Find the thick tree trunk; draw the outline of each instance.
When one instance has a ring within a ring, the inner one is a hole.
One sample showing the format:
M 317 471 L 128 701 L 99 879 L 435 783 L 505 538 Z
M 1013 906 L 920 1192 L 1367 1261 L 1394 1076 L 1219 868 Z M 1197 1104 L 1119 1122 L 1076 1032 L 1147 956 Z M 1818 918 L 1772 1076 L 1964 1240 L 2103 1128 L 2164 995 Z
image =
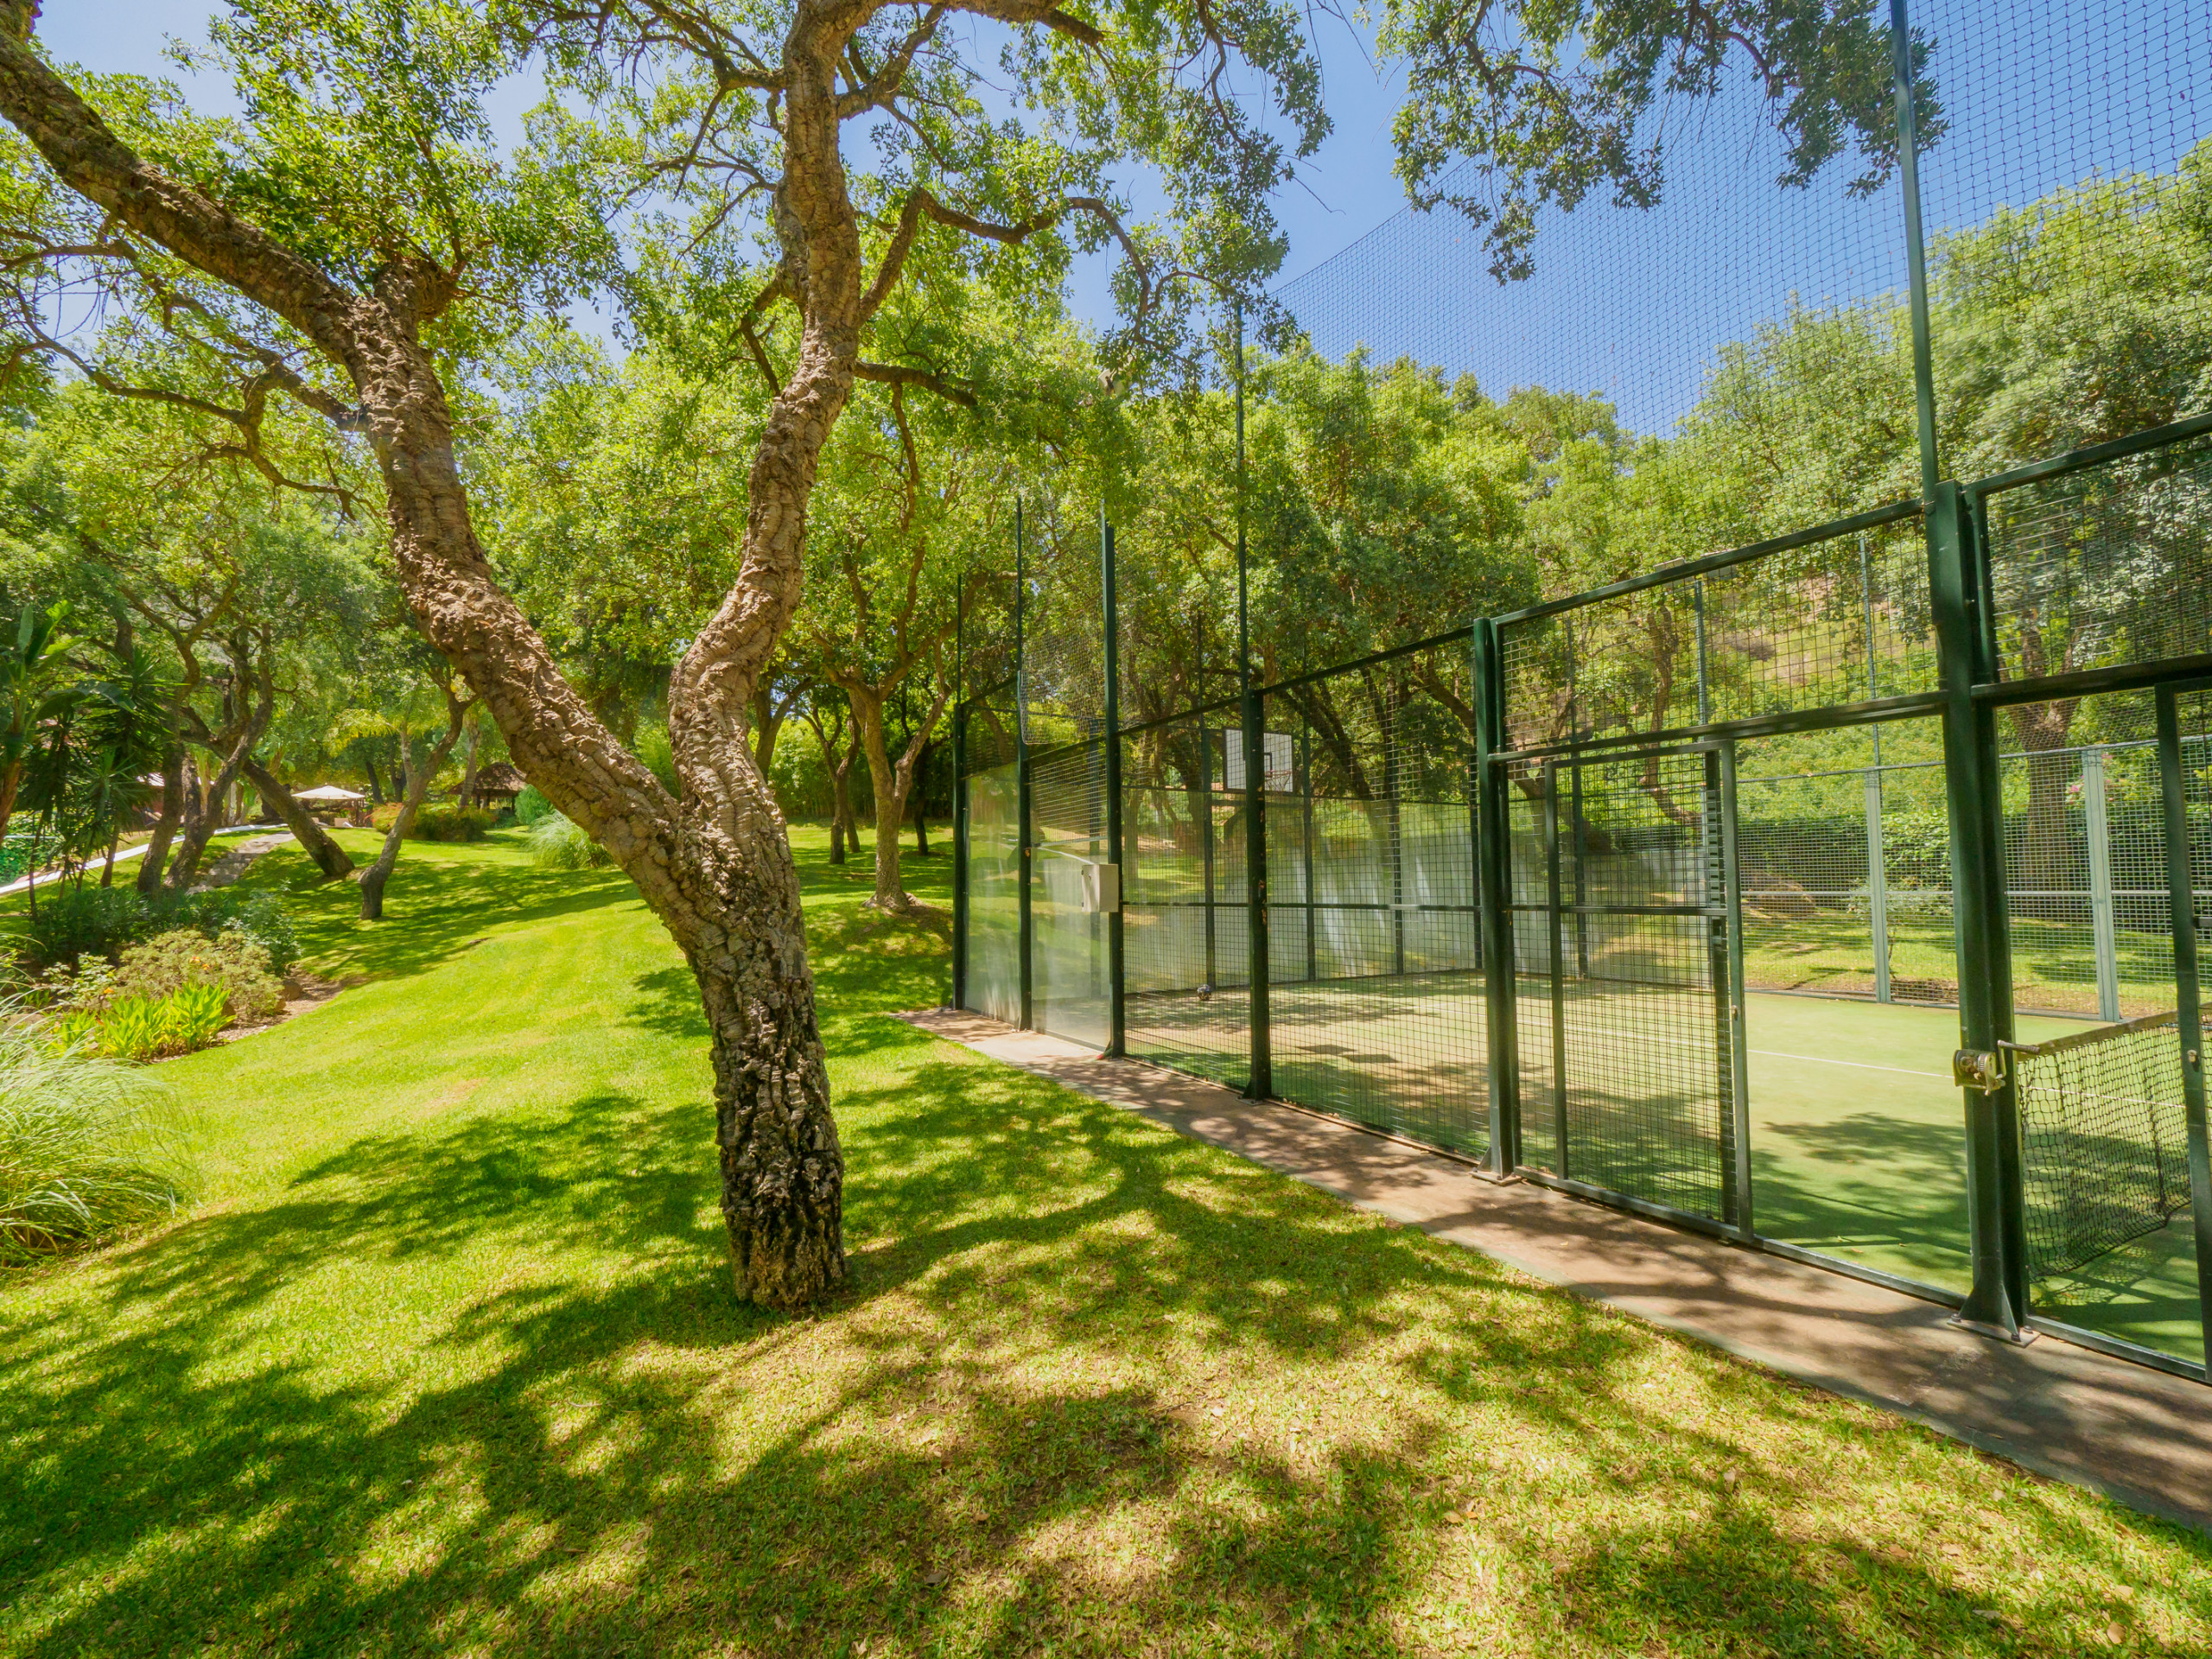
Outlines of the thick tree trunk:
M 162 770 L 163 785 L 159 812 L 136 880 L 137 891 L 149 896 L 160 890 L 169 850 L 183 814 L 185 754 L 181 747 L 172 749 L 165 758 Z
M 783 51 L 785 170 L 773 202 L 785 270 L 804 320 L 790 375 L 772 398 L 749 473 L 747 520 L 738 577 L 671 677 L 668 723 L 683 794 L 680 804 L 588 709 L 493 570 L 474 534 L 445 390 L 420 331 L 453 303 L 461 278 L 397 240 L 360 292 L 226 206 L 137 156 L 28 44 L 36 10 L 25 0 L 0 0 L 0 108 L 69 186 L 133 230 L 282 317 L 350 377 L 360 407 L 347 410 L 304 379 L 287 383 L 293 395 L 366 433 L 384 486 L 393 567 L 416 621 L 489 707 L 520 770 L 564 814 L 607 849 L 686 954 L 711 1027 L 724 1212 L 739 1293 L 779 1308 L 808 1304 L 842 1282 L 842 1160 L 830 1112 L 794 866 L 782 817 L 744 740 L 746 708 L 800 599 L 806 516 L 822 448 L 850 396 L 863 323 L 873 308 L 839 143 L 840 66 L 858 15 L 801 10 Z
M 166 883 L 171 892 L 187 891 L 199 874 L 200 862 L 219 821 L 221 808 L 253 746 L 258 741 L 273 712 L 273 695 L 266 687 L 226 749 L 218 772 L 200 789 L 188 788 L 184 828 Z
M 459 789 L 458 802 L 463 808 L 473 809 L 476 804 L 476 782 L 478 771 L 479 736 L 474 722 L 471 721 L 467 727 L 464 750 L 463 776 Z
M 276 812 L 318 868 L 325 881 L 341 879 L 356 868 L 349 855 L 331 838 L 319 821 L 258 761 L 248 756 L 242 769 L 267 806 Z
M 889 688 L 876 688 L 855 680 L 840 680 L 858 728 L 860 745 L 867 758 L 874 799 L 875 872 L 871 905 L 891 913 L 910 913 L 916 903 L 904 889 L 900 865 L 900 835 L 919 760 L 950 694 L 941 690 L 894 761 L 889 752 L 883 716 L 884 697 Z
M 18 760 L 0 769 L 0 838 L 3 838 L 10 823 L 24 768 L 23 761 Z
M 918 747 L 913 766 L 914 785 L 910 793 L 912 822 L 915 836 L 915 855 L 921 857 L 931 857 L 926 824 L 928 805 L 927 794 L 927 764 L 931 746 L 925 739 Z

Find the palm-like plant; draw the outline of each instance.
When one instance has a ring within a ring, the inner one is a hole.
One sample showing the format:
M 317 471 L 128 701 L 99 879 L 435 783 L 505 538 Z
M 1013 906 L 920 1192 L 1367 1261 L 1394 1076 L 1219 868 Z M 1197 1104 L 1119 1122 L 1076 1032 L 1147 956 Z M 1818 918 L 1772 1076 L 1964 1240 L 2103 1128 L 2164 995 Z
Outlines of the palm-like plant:
M 63 683 L 71 665 L 70 654 L 80 642 L 64 631 L 69 614 L 66 602 L 43 609 L 28 603 L 19 612 L 12 640 L 0 639 L 0 836 L 4 837 L 40 729 L 61 716 L 74 700 L 76 689 Z

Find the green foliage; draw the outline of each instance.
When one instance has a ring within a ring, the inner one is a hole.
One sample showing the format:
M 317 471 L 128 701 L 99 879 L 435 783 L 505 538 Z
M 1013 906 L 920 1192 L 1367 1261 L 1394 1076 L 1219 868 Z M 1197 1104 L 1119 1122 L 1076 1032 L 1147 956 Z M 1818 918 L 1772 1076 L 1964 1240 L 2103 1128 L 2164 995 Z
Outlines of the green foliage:
M 556 811 L 542 817 L 532 827 L 528 839 L 533 862 L 543 869 L 579 870 L 607 867 L 613 862 L 611 855 L 585 831 Z
M 35 959 L 48 967 L 75 963 L 85 955 L 111 955 L 125 943 L 154 931 L 160 899 L 143 895 L 130 887 L 102 887 L 90 885 L 62 888 L 41 899 L 27 928 L 30 951 Z
M 299 957 L 299 946 L 291 919 L 276 895 L 262 889 L 230 887 L 203 893 L 141 894 L 127 887 L 102 888 L 90 884 L 58 892 L 41 903 L 37 917 L 27 929 L 33 959 L 48 967 L 76 963 L 87 954 L 116 957 L 126 945 L 179 926 L 190 926 L 209 939 L 232 931 L 266 951 L 271 973 L 281 975 Z
M 492 810 L 444 804 L 425 805 L 417 811 L 409 829 L 408 839 L 429 842 L 465 842 L 480 841 L 497 823 L 499 814 Z
M 150 1079 L 78 1041 L 54 1042 L 54 1030 L 22 1019 L 19 1007 L 0 1006 L 0 1267 L 18 1268 L 93 1243 L 122 1229 L 172 1214 L 184 1198 L 189 1168 L 167 1095 Z
M 641 724 L 631 746 L 638 758 L 671 795 L 681 795 L 669 731 L 664 723 L 655 721 Z
M 124 950 L 108 995 L 116 999 L 132 997 L 157 1001 L 190 986 L 213 985 L 221 988 L 231 1018 L 250 1021 L 267 1020 L 283 1007 L 283 985 L 270 968 L 269 950 L 237 930 L 222 931 L 211 938 L 195 928 L 185 926 Z
M 193 1052 L 210 1046 L 230 1020 L 226 985 L 210 981 L 188 984 L 162 997 L 121 995 L 96 1008 L 72 1013 L 57 1024 L 52 1041 L 68 1048 L 87 1039 L 100 1055 L 139 1063 Z
M 554 812 L 550 800 L 533 785 L 525 785 L 516 798 L 513 809 L 516 823 L 526 828 L 534 826 Z
M 10 829 L 0 842 L 0 883 L 13 882 L 35 868 L 43 868 L 53 860 L 59 849 L 59 839 L 42 826 L 29 825 Z

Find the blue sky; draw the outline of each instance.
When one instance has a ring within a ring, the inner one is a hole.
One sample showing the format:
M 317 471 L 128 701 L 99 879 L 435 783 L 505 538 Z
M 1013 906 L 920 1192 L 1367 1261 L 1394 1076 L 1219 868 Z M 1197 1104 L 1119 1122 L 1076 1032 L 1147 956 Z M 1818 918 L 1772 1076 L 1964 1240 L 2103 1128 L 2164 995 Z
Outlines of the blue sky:
M 1390 166 L 1389 124 L 1398 90 L 1347 27 L 1320 20 L 1332 137 L 1276 204 L 1290 242 L 1284 291 L 1319 346 L 1333 356 L 1363 344 L 1383 358 L 1404 353 L 1476 376 L 1494 394 L 1528 383 L 1611 396 L 1631 429 L 1662 432 L 1692 404 L 1715 351 L 1789 309 L 1878 297 L 1904 287 L 1903 213 L 1896 187 L 1866 200 L 1848 198 L 1840 166 L 1801 193 L 1775 188 L 1780 151 L 1744 80 L 1680 131 L 1665 201 L 1646 214 L 1593 203 L 1543 226 L 1535 279 L 1501 289 L 1463 223 L 1447 214 L 1408 215 Z M 1930 232 L 1978 223 L 1999 204 L 2018 205 L 2094 175 L 2169 170 L 2190 145 L 2212 133 L 2212 8 L 2201 0 L 2043 0 L 1998 9 L 1981 0 L 1916 0 L 1912 20 L 1936 41 L 1934 67 L 1952 130 L 1925 164 L 1923 197 Z M 200 37 L 211 9 L 203 0 L 84 0 L 51 8 L 41 31 L 54 53 L 99 69 L 175 73 L 160 56 L 165 34 Z M 1103 314 L 1107 267 L 1103 255 L 1077 273 L 1074 299 L 1083 315 Z M 227 87 L 194 87 L 208 109 L 228 105 Z M 518 118 L 532 93 L 518 86 L 502 118 Z

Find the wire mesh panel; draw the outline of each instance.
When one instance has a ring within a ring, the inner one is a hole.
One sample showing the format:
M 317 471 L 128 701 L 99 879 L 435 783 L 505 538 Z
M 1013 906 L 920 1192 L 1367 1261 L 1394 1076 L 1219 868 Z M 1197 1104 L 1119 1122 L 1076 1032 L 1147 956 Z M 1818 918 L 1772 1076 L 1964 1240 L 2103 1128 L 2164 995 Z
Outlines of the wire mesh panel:
M 1128 1054 L 1240 1086 L 1250 1074 L 1249 935 L 1245 899 L 1242 792 L 1226 789 L 1221 709 L 1145 728 L 1123 736 L 1122 810 L 1126 1046 Z
M 1734 1093 L 1726 994 L 1728 980 L 1717 760 L 1708 751 L 1554 763 L 1511 780 L 1523 804 L 1515 812 L 1516 946 L 1528 936 L 1520 917 L 1541 923 L 1537 953 L 1517 959 L 1524 1150 L 1531 1166 L 1688 1214 L 1717 1220 L 1732 1218 Z M 1522 861 L 1540 845 L 1542 861 L 1529 871 Z
M 1019 1022 L 1020 977 L 1019 910 L 1020 855 L 1017 779 L 1014 766 L 1006 764 L 970 776 L 965 782 L 969 802 L 967 897 L 968 906 L 966 991 L 969 1008 L 1011 1024 Z
M 2018 1102 L 2033 1308 L 2046 1319 L 2197 1361 L 2203 1351 L 2188 1182 L 2183 1035 L 2180 1030 L 2164 799 L 2167 766 L 2177 773 L 2190 838 L 2183 864 L 2185 907 L 2201 919 L 2212 899 L 2212 701 L 2196 692 L 2177 698 L 2180 741 L 2170 762 L 2159 755 L 2153 693 L 2086 698 L 2069 710 L 2065 745 L 2005 759 L 2007 895 L 2018 1030 L 2011 1058 Z M 2024 720 L 2050 724 L 2047 706 L 2024 705 Z M 2034 1014 L 2037 1007 L 2062 1009 L 2074 1018 Z
M 2113 1021 L 2171 1008 L 2173 960 L 2165 876 L 2162 787 L 2152 732 L 2152 693 L 2131 692 L 2016 705 L 2003 712 L 2014 734 L 2037 745 L 2002 757 L 2006 880 L 2016 1007 L 2023 1011 L 2076 1014 Z
M 2012 680 L 2212 654 L 2212 435 L 1994 494 L 1986 505 L 1991 594 L 2004 677 Z M 2205 356 L 2212 361 L 2212 330 L 2208 330 Z
M 2009 1046 L 2022 1128 L 2026 1231 L 2031 1276 L 2039 1279 L 2079 1268 L 2165 1226 L 2190 1201 L 2181 1039 L 2176 1014 L 2169 1012 L 2034 1044 Z
M 1285 1097 L 1454 1150 L 1478 1155 L 1487 1145 L 1486 1008 L 1480 960 L 1465 649 L 1458 644 L 1394 657 L 1271 690 L 1262 701 L 1263 748 L 1268 754 L 1268 829 L 1272 1059 L 1275 1090 Z
M 1913 395 L 1902 297 L 1907 282 L 1885 9 L 1836 6 L 1791 18 L 1799 49 L 1814 41 L 1826 86 L 1842 92 L 1827 147 L 1792 147 L 1768 87 L 1707 8 L 1674 13 L 1696 45 L 1668 49 L 1650 100 L 1627 113 L 1620 173 L 1519 201 L 1516 168 L 1486 155 L 1460 158 L 1443 146 L 1420 159 L 1427 211 L 1408 209 L 1279 291 L 1281 301 L 1318 351 L 1335 360 L 1363 346 L 1377 363 L 1405 357 L 1478 384 L 1510 418 L 1552 393 L 1583 393 L 1603 414 L 1592 426 L 1630 453 L 1636 437 L 1680 435 L 1684 451 L 1662 457 L 1666 476 L 1694 480 L 1702 458 L 1743 480 L 1732 500 L 1675 502 L 1640 565 L 1791 531 L 1908 493 Z M 1630 48 L 1594 62 L 1587 38 L 1570 34 L 1546 93 L 1569 99 L 1605 97 L 1582 76 L 1637 79 Z M 1471 14 L 1454 48 L 1496 54 L 1501 110 L 1510 97 L 1504 66 L 1526 62 L 1524 42 L 1509 38 L 1539 10 Z M 1847 385 L 1853 413 L 1834 407 Z M 1905 468 L 1890 466 L 1902 441 Z
M 1100 526 L 1078 505 L 1047 499 L 1032 510 L 1026 519 L 1020 685 L 1022 734 L 1033 750 L 1047 749 L 1103 734 L 1105 702 L 1102 543 Z
M 1841 530 L 1821 539 L 1502 626 L 1509 747 L 1522 751 L 1651 734 L 1929 691 L 1936 687 L 1936 664 L 1918 515 L 1915 512 L 1871 527 Z
M 1103 1050 L 1109 1035 L 1110 1014 L 1106 919 L 1093 869 L 1110 860 L 1106 836 L 1104 745 L 1095 741 L 1052 753 L 1031 762 L 1032 833 L 1033 1020 L 1038 1030 Z

